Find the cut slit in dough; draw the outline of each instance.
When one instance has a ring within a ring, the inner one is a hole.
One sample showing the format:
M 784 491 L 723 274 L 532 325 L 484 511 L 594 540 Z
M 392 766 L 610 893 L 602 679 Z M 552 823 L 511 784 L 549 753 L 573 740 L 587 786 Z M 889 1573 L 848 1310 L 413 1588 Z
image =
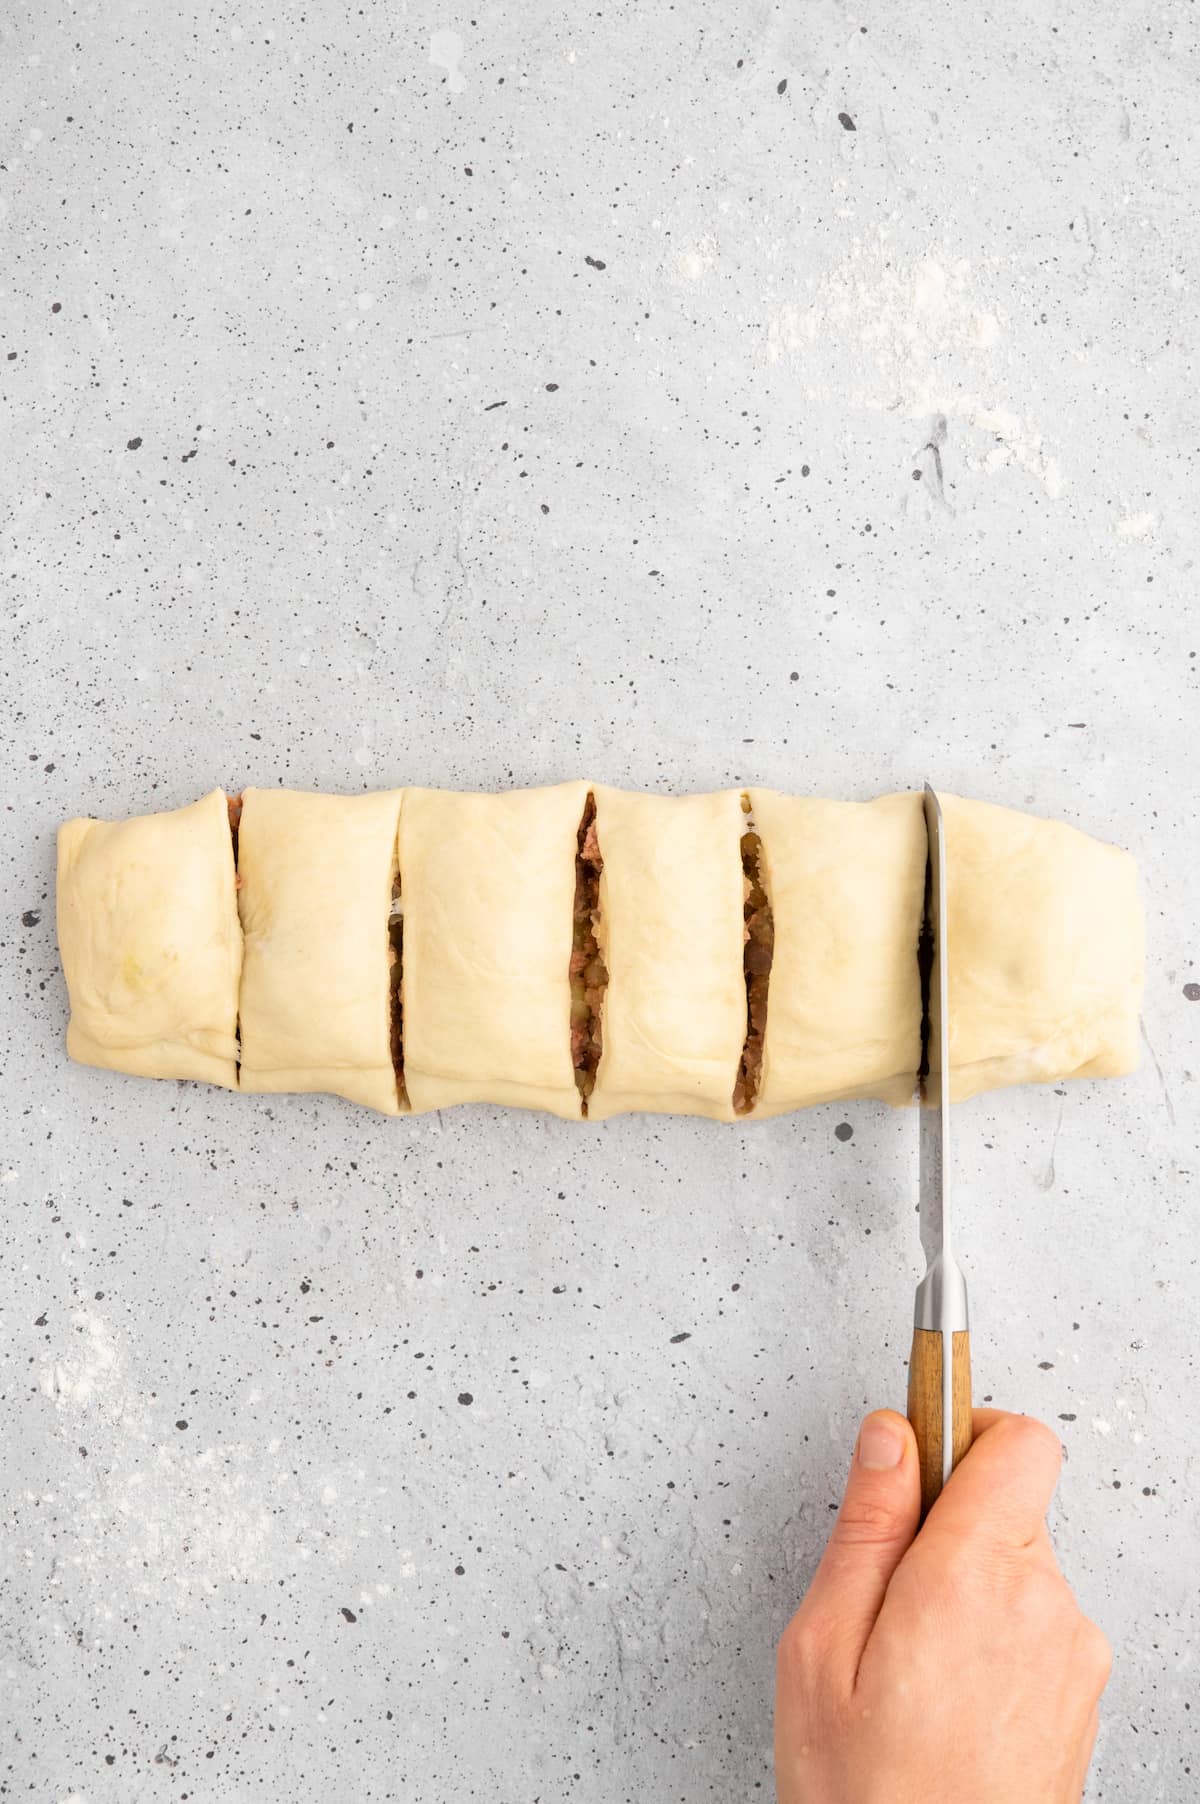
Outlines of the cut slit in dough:
M 570 973 L 577 839 L 589 788 L 581 781 L 554 787 L 484 795 L 409 788 L 403 795 L 400 841 L 401 887 L 404 921 L 403 1007 L 405 1080 L 412 1109 L 422 1111 L 475 1100 L 546 1110 L 575 1120 L 582 1104 L 572 1061 Z
M 392 1115 L 401 1108 L 391 1046 L 389 927 L 401 793 L 397 791 L 348 797 L 250 788 L 243 792 L 238 851 L 239 902 L 245 945 L 241 995 L 241 1088 L 254 1092 L 329 1091 Z
M 57 918 L 61 954 L 72 1006 L 66 1048 L 77 1061 L 143 1076 L 194 1079 L 232 1088 L 238 1084 L 236 1031 L 242 943 L 235 893 L 234 859 L 225 794 L 219 789 L 187 807 L 112 823 L 80 818 L 63 824 L 58 835 Z
M 603 1047 L 603 1005 L 608 975 L 598 941 L 599 915 L 599 888 L 604 859 L 596 833 L 594 795 L 589 793 L 577 836 L 572 948 L 570 968 L 571 990 L 571 1049 L 576 1085 L 581 1096 L 582 1113 L 586 1116 Z
M 756 829 L 749 794 L 742 795 L 741 804 L 746 817 L 741 842 L 743 877 L 743 963 L 746 992 L 746 1035 L 733 1097 L 734 1113 L 740 1116 L 754 1112 L 760 1087 L 770 981 L 774 952 L 774 912 L 766 889 L 765 862 L 761 839 Z

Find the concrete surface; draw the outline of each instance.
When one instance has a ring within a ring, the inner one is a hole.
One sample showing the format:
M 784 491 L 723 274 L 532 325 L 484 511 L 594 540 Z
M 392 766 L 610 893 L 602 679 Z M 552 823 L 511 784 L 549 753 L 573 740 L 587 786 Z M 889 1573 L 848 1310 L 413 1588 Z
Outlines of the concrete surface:
M 397 1125 L 329 1100 L 248 1098 L 70 1068 L 53 929 L 52 834 L 60 817 L 180 804 L 218 780 L 353 788 L 409 781 L 487 787 L 575 775 L 684 790 L 744 780 L 854 797 L 922 780 L 1061 816 L 1137 849 L 1152 936 L 1145 1069 L 1130 1082 L 1011 1094 L 961 1110 L 958 1127 L 979 1391 L 1059 1424 L 1068 1454 L 1054 1529 L 1069 1575 L 1118 1648 L 1090 1799 L 1182 1802 L 1196 1796 L 1197 1432 L 1196 642 L 1198 51 L 1187 7 L 830 5 L 614 6 L 148 5 L 15 5 L 3 30 L 5 455 L 3 1113 L 3 1797 L 95 1804 L 136 1800 L 687 1801 L 769 1797 L 773 1647 L 822 1546 L 860 1410 L 902 1396 L 916 1252 L 914 1122 L 862 1104 L 733 1131 L 682 1120 L 620 1120 L 598 1133 L 482 1109 Z

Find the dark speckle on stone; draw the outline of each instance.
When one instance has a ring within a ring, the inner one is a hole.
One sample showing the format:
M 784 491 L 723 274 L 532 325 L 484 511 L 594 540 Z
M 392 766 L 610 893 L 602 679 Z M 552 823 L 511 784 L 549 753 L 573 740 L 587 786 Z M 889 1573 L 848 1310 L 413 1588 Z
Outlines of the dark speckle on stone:
M 1073 1422 L 1078 1418 L 1074 1412 L 1065 1412 L 1059 1414 L 1058 1419 L 1067 1422 Z
M 848 1142 L 853 1136 L 854 1131 L 852 1125 L 847 1122 L 841 1122 L 835 1128 L 835 1135 L 838 1140 L 844 1142 Z
M 134 451 L 140 448 L 143 442 L 142 437 L 138 436 L 127 440 L 126 449 L 130 451 Z
M 776 91 L 778 95 L 782 95 L 786 92 L 788 84 L 787 78 L 783 78 L 778 82 Z
M 340 1612 L 347 1623 L 355 1623 L 358 1619 L 355 1613 L 346 1606 L 342 1606 Z
M 33 927 L 39 924 L 41 917 L 41 910 L 31 909 L 25 911 L 21 917 L 22 924 L 27 927 Z
M 691 1338 L 690 1331 L 684 1331 L 675 1334 L 671 1338 L 671 1345 L 679 1344 Z
M 852 117 L 847 112 L 839 112 L 838 119 L 844 130 L 851 132 L 856 131 L 856 126 Z
M 56 302 L 52 304 L 51 310 L 52 314 L 58 314 L 61 310 L 61 303 Z
M 585 256 L 585 264 L 598 271 L 603 271 L 606 267 L 606 262 L 589 256 Z
M 1193 982 L 1189 982 L 1183 986 L 1183 993 L 1186 999 L 1190 1001 L 1200 1001 L 1200 983 Z
M 467 1391 L 464 1391 L 458 1394 L 457 1400 L 460 1405 L 469 1406 L 474 1402 L 473 1394 Z
M 176 1429 L 180 1431 L 185 1431 L 189 1425 L 186 1419 L 180 1419 L 175 1422 Z
M 545 384 L 546 392 L 557 392 L 559 385 L 555 382 L 549 382 Z

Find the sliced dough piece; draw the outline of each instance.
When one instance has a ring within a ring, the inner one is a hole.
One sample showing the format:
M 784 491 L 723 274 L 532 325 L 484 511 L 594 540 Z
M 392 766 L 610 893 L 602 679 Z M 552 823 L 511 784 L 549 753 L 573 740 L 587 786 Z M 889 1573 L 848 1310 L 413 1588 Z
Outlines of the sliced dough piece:
M 476 1101 L 543 1109 L 574 1119 L 581 1113 L 571 1054 L 569 970 L 572 946 L 577 835 L 588 791 L 586 782 L 495 795 L 409 789 L 404 794 L 401 824 L 401 899 L 404 915 L 403 1017 L 406 1088 L 414 1111 Z
M 347 797 L 250 788 L 244 791 L 239 837 L 239 904 L 246 945 L 240 1000 L 242 1089 L 255 1092 L 330 1091 L 387 1113 L 399 1112 L 397 1083 L 391 1055 L 389 924 L 401 791 Z
M 602 1051 L 588 1116 L 599 1120 L 623 1110 L 670 1112 L 733 1120 L 733 1093 L 746 1031 L 747 1014 L 743 962 L 743 882 L 740 841 L 744 825 L 740 791 L 676 798 L 596 787 L 596 833 L 602 860 L 598 938 L 608 971 L 602 1027 Z
M 952 1096 L 958 1101 L 986 1089 L 1075 1077 L 1120 1075 L 1137 1067 L 1144 956 L 1144 927 L 1135 862 L 1129 854 L 1066 825 L 990 804 L 942 795 L 947 852 Z M 935 1038 L 930 1054 L 933 1070 L 940 1070 L 941 1050 Z
M 788 796 L 754 788 L 749 793 L 760 840 L 767 892 L 774 913 L 774 954 L 769 983 L 762 1074 L 755 1115 L 772 1115 L 833 1100 L 876 1096 L 899 1106 L 912 1101 L 921 1055 L 921 993 L 917 949 L 923 913 L 927 841 L 920 796 L 897 793 L 863 804 Z
M 80 818 L 66 822 L 58 833 L 57 926 L 72 1011 L 67 1034 L 68 1053 L 81 1062 L 144 1076 L 196 1079 L 232 1088 L 238 1085 L 236 1028 L 242 944 L 235 893 L 235 872 L 226 796 L 219 789 L 187 807 L 112 823 Z

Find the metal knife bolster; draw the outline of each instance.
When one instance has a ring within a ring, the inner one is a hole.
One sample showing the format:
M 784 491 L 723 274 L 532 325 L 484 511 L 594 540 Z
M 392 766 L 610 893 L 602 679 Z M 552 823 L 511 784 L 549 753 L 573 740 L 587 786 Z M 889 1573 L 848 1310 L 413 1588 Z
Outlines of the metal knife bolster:
M 966 1331 L 969 1327 L 966 1282 L 952 1252 L 949 1176 L 949 1109 L 939 1076 L 932 1086 L 923 1079 L 920 1093 L 919 1140 L 920 1232 L 928 1269 L 916 1288 L 913 1326 L 948 1334 Z M 928 1096 L 927 1089 L 936 1087 L 936 1099 Z
M 953 1260 L 939 1252 L 915 1290 L 914 1327 L 946 1333 L 963 1332 L 969 1330 L 969 1314 L 966 1284 L 962 1271 Z

